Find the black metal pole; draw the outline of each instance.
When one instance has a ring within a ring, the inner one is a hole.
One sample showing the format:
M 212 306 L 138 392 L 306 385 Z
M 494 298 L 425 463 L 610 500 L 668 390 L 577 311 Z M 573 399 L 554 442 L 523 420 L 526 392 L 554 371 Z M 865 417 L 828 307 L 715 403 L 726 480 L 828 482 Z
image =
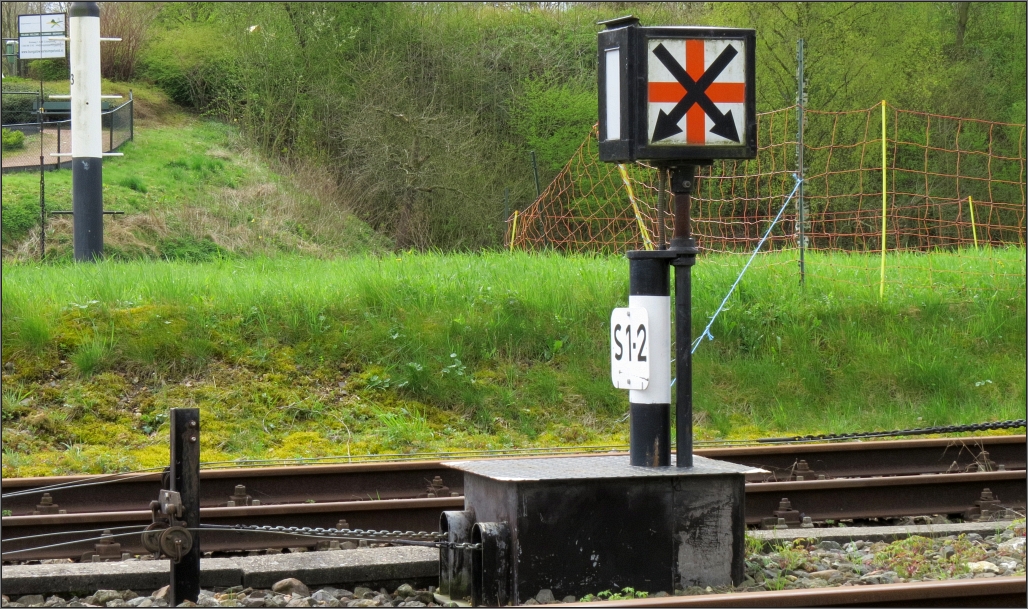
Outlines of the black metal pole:
M 43 82 L 41 78 L 40 85 L 40 89 L 37 113 L 37 123 L 40 140 L 40 242 L 40 248 L 41 254 L 40 261 L 43 261 L 45 257 L 45 227 L 46 223 L 45 200 L 44 154 L 43 141 L 42 105 L 43 103 Z
M 695 241 L 691 236 L 690 217 L 691 195 L 695 179 L 695 165 L 671 167 L 671 188 L 675 203 L 675 221 L 670 250 L 678 255 L 671 264 L 675 266 L 675 312 L 676 404 L 676 463 L 678 467 L 693 467 L 692 396 L 692 372 L 691 349 L 692 336 L 691 321 L 691 270 L 698 252 Z
M 649 337 L 640 337 L 649 341 L 650 376 L 646 390 L 629 390 L 630 419 L 630 464 L 635 466 L 656 467 L 670 465 L 670 313 L 669 256 L 660 251 L 633 251 L 628 253 L 630 276 L 629 307 L 646 308 L 649 319 Z M 635 344 L 630 341 L 626 348 L 634 350 Z
M 197 602 L 200 589 L 200 539 L 199 535 L 200 515 L 199 477 L 200 443 L 199 408 L 173 408 L 171 412 L 171 473 L 170 478 L 171 490 L 179 493 L 183 509 L 179 519 L 184 521 L 192 536 L 191 549 L 179 562 L 171 562 L 170 583 L 171 605 L 175 606 L 187 600 Z

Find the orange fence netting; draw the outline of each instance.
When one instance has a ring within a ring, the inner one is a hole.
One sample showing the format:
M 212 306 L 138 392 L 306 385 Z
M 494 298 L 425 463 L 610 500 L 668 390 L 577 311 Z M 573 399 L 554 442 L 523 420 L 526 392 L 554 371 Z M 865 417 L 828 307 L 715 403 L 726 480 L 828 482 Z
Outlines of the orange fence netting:
M 1025 245 L 1025 126 L 913 112 L 879 105 L 871 109 L 844 112 L 804 111 L 804 184 L 763 247 L 765 252 L 800 251 L 799 205 L 803 205 L 805 251 L 880 254 L 882 247 L 882 122 L 885 118 L 886 230 L 884 235 L 886 252 L 966 251 Z M 673 228 L 672 199 L 655 166 L 642 162 L 621 166 L 599 161 L 595 126 L 579 149 L 537 200 L 508 220 L 507 245 L 516 249 L 614 253 L 666 243 Z M 712 166 L 698 168 L 692 206 L 693 234 L 703 252 L 750 254 L 794 187 L 797 168 L 796 107 L 758 114 L 758 152 L 757 159 L 716 161 Z M 854 268 L 864 268 L 868 262 L 854 259 Z M 1024 267 L 1005 271 L 1024 274 Z

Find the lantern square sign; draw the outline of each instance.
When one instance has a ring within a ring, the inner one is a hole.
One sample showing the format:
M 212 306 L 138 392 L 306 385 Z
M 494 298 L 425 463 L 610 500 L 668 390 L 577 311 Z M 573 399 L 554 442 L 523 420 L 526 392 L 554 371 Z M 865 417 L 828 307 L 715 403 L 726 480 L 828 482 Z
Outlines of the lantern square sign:
M 669 161 L 707 161 L 720 158 L 755 158 L 757 146 L 754 79 L 755 31 L 746 29 L 677 27 L 640 27 L 634 19 L 608 24 L 608 30 L 600 33 L 600 156 L 603 161 L 621 162 L 645 159 Z

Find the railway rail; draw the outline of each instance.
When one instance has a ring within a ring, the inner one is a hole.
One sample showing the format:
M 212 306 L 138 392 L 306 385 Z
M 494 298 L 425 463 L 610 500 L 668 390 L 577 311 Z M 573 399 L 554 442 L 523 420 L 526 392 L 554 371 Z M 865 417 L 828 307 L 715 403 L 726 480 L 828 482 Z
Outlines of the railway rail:
M 847 478 L 1026 469 L 1026 441 L 1023 435 L 960 438 L 712 448 L 695 450 L 697 455 L 769 470 L 769 476 L 750 478 L 750 482 L 810 480 L 823 476 L 827 478 Z M 210 469 L 201 469 L 201 507 L 215 507 L 244 503 L 295 503 L 407 499 L 430 494 L 445 496 L 463 492 L 463 473 L 444 466 L 440 460 L 425 461 Z M 146 510 L 161 488 L 161 472 L 111 476 L 89 475 L 3 479 L 0 484 L 4 497 L 4 508 L 16 516 L 40 513 Z M 39 488 L 66 485 L 50 492 L 52 504 L 40 510 L 42 492 L 35 492 Z
M 1028 585 L 1024 577 L 1003 577 L 990 579 L 956 580 L 810 589 L 687 596 L 675 596 L 617 601 L 617 606 L 634 608 L 667 607 L 971 607 L 1025 607 Z M 572 605 L 555 605 L 569 607 L 611 607 L 616 603 L 604 602 L 580 603 Z
M 697 450 L 697 454 L 767 469 L 770 474 L 752 479 L 746 485 L 746 521 L 751 525 L 802 526 L 804 516 L 813 522 L 938 514 L 968 518 L 995 517 L 1003 507 L 1023 510 L 1026 504 L 1025 465 L 1025 435 L 972 438 L 761 447 L 740 447 Z M 203 495 L 200 521 L 215 528 L 201 533 L 201 548 L 206 552 L 257 550 L 314 545 L 310 540 L 276 533 L 222 528 L 235 525 L 436 531 L 441 511 L 464 508 L 461 474 L 434 461 L 418 462 L 208 470 L 201 472 Z M 78 558 L 99 551 L 94 541 L 73 542 L 77 538 L 96 538 L 96 532 L 75 536 L 72 532 L 111 529 L 118 537 L 107 542 L 110 555 L 146 553 L 137 532 L 152 520 L 147 505 L 160 489 L 160 474 L 149 474 L 109 484 L 84 486 L 87 482 L 104 481 L 95 476 L 3 480 L 6 508 L 16 512 L 2 519 L 4 560 Z M 65 483 L 75 486 L 51 490 L 52 505 L 39 504 L 39 488 Z M 105 497 L 102 511 L 97 495 Z

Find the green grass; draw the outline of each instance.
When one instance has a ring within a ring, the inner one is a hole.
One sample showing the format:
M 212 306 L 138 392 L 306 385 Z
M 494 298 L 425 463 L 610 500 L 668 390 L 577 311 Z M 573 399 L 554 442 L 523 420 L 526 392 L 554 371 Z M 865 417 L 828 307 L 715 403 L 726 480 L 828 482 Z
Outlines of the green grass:
M 350 213 L 348 193 L 325 172 L 308 166 L 284 167 L 256 157 L 244 143 L 235 125 L 189 117 L 145 87 L 135 91 L 140 118 L 135 125 L 135 138 L 118 149 L 124 156 L 104 159 L 104 209 L 126 212 L 122 215 L 105 219 L 105 255 L 118 260 L 163 258 L 198 261 L 237 255 L 250 256 L 297 252 L 315 256 L 381 250 L 389 243 Z M 3 210 L 1 238 L 4 258 L 30 259 L 38 256 L 39 208 L 39 174 L 30 172 L 6 174 L 2 179 Z M 67 217 L 50 216 L 47 236 L 48 260 L 68 260 L 72 256 L 71 223 Z M 47 171 L 46 175 L 45 206 L 48 211 L 71 209 L 71 170 Z
M 295 257 L 218 259 L 208 262 L 106 262 L 93 265 L 4 263 L 2 276 L 4 391 L 4 476 L 159 465 L 167 459 L 167 410 L 173 406 L 200 406 L 204 423 L 203 458 L 292 457 L 442 449 L 626 442 L 627 396 L 610 385 L 607 328 L 611 308 L 627 302 L 627 262 L 622 258 L 519 254 L 400 254 L 327 260 Z M 810 253 L 806 288 L 799 288 L 791 252 L 760 257 L 695 354 L 695 410 L 698 439 L 739 438 L 945 425 L 1025 417 L 1025 250 L 1009 249 L 954 253 L 889 255 L 887 276 L 886 298 L 878 300 L 878 257 Z M 704 256 L 694 270 L 694 330 L 698 336 L 744 262 L 740 256 Z

